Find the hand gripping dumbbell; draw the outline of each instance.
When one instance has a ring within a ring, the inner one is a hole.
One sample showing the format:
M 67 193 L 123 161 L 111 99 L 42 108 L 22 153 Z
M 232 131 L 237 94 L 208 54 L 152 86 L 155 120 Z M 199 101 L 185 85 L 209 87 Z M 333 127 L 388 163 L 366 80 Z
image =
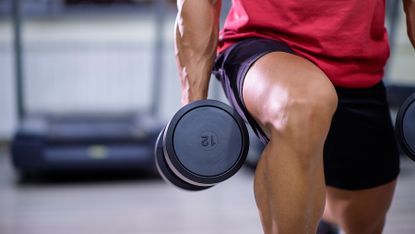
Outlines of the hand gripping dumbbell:
M 246 126 L 244 122 L 237 112 L 227 105 L 221 102 L 213 100 L 202 100 L 188 104 L 180 109 L 161 132 L 158 137 L 155 148 L 155 159 L 157 168 L 163 179 L 180 188 L 193 191 L 203 190 L 211 187 L 233 176 L 241 167 L 245 161 L 249 147 L 249 138 Z
M 398 112 L 396 120 L 395 128 L 398 140 L 403 150 L 407 155 L 410 158 L 415 161 L 415 93 L 414 93 L 408 97 L 401 106 Z

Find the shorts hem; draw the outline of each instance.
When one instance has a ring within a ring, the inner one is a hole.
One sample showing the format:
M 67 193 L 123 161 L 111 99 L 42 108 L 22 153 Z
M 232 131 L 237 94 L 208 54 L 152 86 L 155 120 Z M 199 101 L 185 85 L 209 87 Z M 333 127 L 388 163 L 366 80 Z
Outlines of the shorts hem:
M 385 185 L 394 181 L 396 181 L 399 176 L 400 172 L 400 170 L 398 170 L 398 172 L 393 174 L 392 176 L 382 178 L 375 181 L 373 180 L 366 181 L 371 183 L 363 183 L 359 184 L 355 183 L 354 184 L 350 183 L 339 182 L 333 181 L 327 181 L 326 179 L 326 186 L 344 190 L 355 191 L 369 189 Z

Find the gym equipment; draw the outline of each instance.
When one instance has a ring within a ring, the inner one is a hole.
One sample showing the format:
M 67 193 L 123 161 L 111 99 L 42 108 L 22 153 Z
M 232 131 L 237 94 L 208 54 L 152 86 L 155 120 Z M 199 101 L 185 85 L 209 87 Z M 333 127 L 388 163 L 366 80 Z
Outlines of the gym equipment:
M 59 172 L 68 171 L 126 170 L 154 170 L 153 157 L 153 145 L 162 125 L 153 119 L 152 115 L 143 113 L 106 116 L 92 115 L 41 115 L 37 116 L 31 115 L 26 117 L 22 120 L 14 137 L 11 149 L 13 163 L 16 169 L 22 173 L 29 172 L 55 171 Z
M 414 93 L 406 99 L 400 108 L 397 115 L 395 127 L 396 132 L 398 140 L 404 152 L 406 153 L 408 157 L 415 161 L 415 93 Z
M 249 138 L 246 126 L 241 117 L 232 108 L 221 102 L 213 100 L 201 100 L 189 104 L 183 107 L 178 111 L 159 135 L 155 148 L 155 159 L 158 170 L 162 177 L 167 181 L 178 187 L 186 190 L 195 191 L 207 189 L 233 176 L 243 165 L 247 156 L 249 145 Z
M 392 108 L 399 108 L 403 103 L 411 94 L 415 92 L 415 86 L 406 84 L 400 84 L 392 82 L 391 67 L 392 63 L 388 62 L 386 65 L 384 71 L 384 79 L 387 91 L 387 95 L 389 106 Z M 396 42 L 398 26 L 399 21 L 401 13 L 401 1 L 390 0 L 386 0 L 386 21 L 388 31 L 390 50 L 391 48 L 391 54 L 393 54 L 396 48 Z
M 317 234 L 340 234 L 340 231 L 338 226 L 327 222 L 323 220 L 320 220 L 317 231 Z
M 157 117 L 160 105 L 161 69 L 159 64 L 162 59 L 162 38 L 164 13 L 163 8 L 164 1 L 157 0 L 155 5 L 156 19 L 156 37 L 154 49 L 154 70 L 152 97 L 153 102 L 149 108 L 138 113 L 115 114 L 111 113 L 76 113 L 60 115 L 48 113 L 27 113 L 24 96 L 23 59 L 21 36 L 21 25 L 22 17 L 20 0 L 13 0 L 13 24 L 14 36 L 16 87 L 16 95 L 19 123 L 11 145 L 11 156 L 15 169 L 24 174 L 30 173 L 45 172 L 115 170 L 146 170 L 151 171 L 155 170 L 153 149 L 158 134 L 164 125 Z
M 415 86 L 413 85 L 405 85 L 393 84 L 387 83 L 386 86 L 387 96 L 388 102 L 391 108 L 395 108 L 398 109 L 411 94 L 415 92 Z

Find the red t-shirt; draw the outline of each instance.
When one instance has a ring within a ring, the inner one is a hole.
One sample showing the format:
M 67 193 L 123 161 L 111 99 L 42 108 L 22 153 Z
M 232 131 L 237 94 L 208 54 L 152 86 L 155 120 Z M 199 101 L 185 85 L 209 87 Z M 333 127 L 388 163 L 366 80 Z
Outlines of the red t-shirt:
M 389 55 L 389 48 L 387 34 L 384 26 L 385 14 L 385 0 L 257 0 L 233 0 L 233 4 L 220 35 L 218 51 L 222 51 L 232 44 L 242 39 L 252 37 L 261 37 L 279 40 L 287 44 L 299 55 L 311 61 L 321 68 L 335 85 L 345 87 L 369 87 L 379 82 L 383 76 L 383 68 Z

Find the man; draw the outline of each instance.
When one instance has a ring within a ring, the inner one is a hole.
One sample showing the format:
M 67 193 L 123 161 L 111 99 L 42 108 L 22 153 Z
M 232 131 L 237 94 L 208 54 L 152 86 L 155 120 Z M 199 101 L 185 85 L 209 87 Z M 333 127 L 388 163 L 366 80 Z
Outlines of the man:
M 231 104 L 250 124 L 260 139 L 267 144 L 256 169 L 254 185 L 255 196 L 264 232 L 269 233 L 315 233 L 320 219 L 339 226 L 348 234 L 381 234 L 392 198 L 399 170 L 399 160 L 382 79 L 384 65 L 390 53 L 384 24 L 385 12 L 385 0 L 306 0 L 302 1 L 286 0 L 234 0 L 223 30 L 218 34 L 221 0 L 179 0 L 176 27 L 176 54 L 182 88 L 182 104 L 207 98 L 209 78 L 212 71 L 220 79 Z M 408 34 L 411 41 L 415 46 L 415 0 L 404 0 L 404 8 L 407 16 Z

